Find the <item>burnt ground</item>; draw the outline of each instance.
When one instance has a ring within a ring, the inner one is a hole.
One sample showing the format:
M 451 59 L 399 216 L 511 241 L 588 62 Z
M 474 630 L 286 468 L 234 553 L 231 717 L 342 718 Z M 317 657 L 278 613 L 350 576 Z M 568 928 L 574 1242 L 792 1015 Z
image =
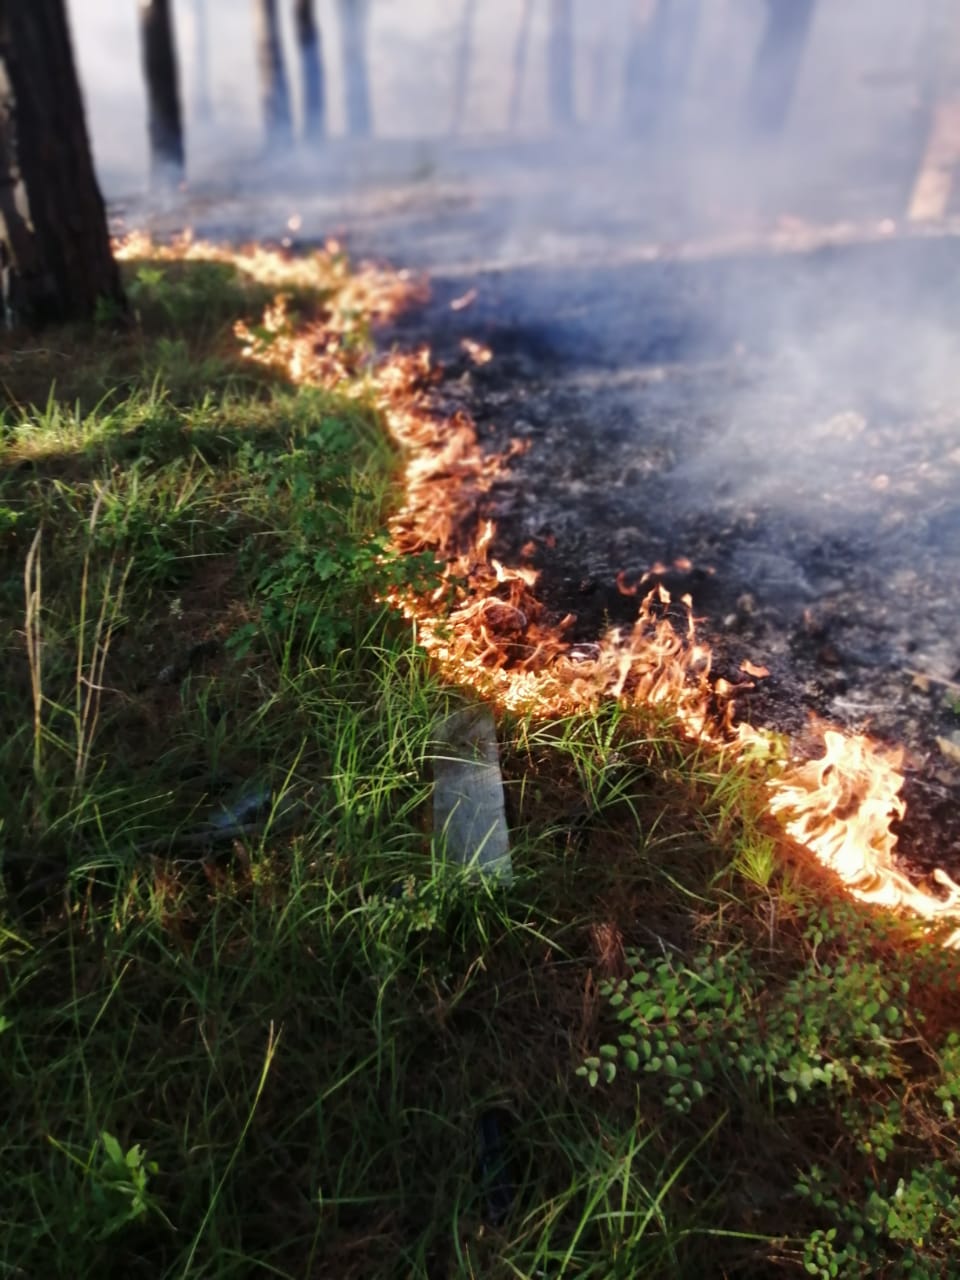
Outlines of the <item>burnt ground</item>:
M 443 398 L 469 408 L 487 449 L 524 441 L 486 502 L 499 530 L 493 554 L 515 564 L 532 539 L 542 598 L 557 614 L 576 613 L 573 638 L 590 642 L 609 624 L 632 622 L 638 602 L 617 590 L 618 573 L 632 584 L 654 565 L 687 558 L 693 567 L 663 576 L 674 592 L 690 591 L 722 673 L 735 673 L 746 656 L 772 673 L 739 703 L 746 719 L 803 737 L 812 714 L 905 748 L 907 816 L 899 836 L 904 861 L 918 870 L 940 865 L 960 876 L 960 633 L 960 222 L 954 217 L 922 232 L 901 221 L 915 174 L 916 149 L 887 137 L 882 155 L 818 153 L 815 183 L 794 154 L 741 156 L 739 168 L 712 161 L 709 178 L 674 177 L 675 160 L 624 148 L 572 158 L 536 149 L 444 156 L 428 149 L 356 160 L 352 190 L 311 172 L 280 191 L 219 193 L 192 218 L 201 234 L 276 236 L 292 210 L 302 215 L 304 238 L 344 232 L 355 251 L 430 271 L 433 302 L 401 322 L 392 338 L 404 345 L 426 340 L 445 367 Z M 459 348 L 464 337 L 489 343 L 495 358 L 479 368 Z M 477 298 L 459 311 L 449 304 L 473 289 Z
M 690 566 L 657 575 L 673 592 L 690 592 L 722 673 L 735 674 L 746 656 L 772 673 L 738 704 L 748 720 L 802 737 L 812 714 L 906 748 L 908 816 L 899 832 L 902 855 L 916 869 L 960 870 L 960 309 L 955 283 L 960 267 L 960 241 L 946 237 L 880 242 L 781 255 L 763 252 L 694 260 L 624 261 L 609 266 L 533 265 L 435 276 L 432 306 L 400 327 L 400 340 L 428 339 L 446 368 L 444 396 L 471 409 L 484 446 L 497 451 L 519 438 L 526 451 L 512 458 L 482 511 L 498 523 L 493 554 L 508 563 L 529 562 L 541 571 L 539 595 L 557 614 L 576 613 L 572 639 L 589 642 L 611 623 L 631 623 L 638 601 L 617 589 L 618 573 L 631 585 L 656 564 L 689 560 Z M 494 360 L 477 368 L 459 346 L 464 336 L 490 344 Z M 454 312 L 449 303 L 474 288 L 476 301 Z

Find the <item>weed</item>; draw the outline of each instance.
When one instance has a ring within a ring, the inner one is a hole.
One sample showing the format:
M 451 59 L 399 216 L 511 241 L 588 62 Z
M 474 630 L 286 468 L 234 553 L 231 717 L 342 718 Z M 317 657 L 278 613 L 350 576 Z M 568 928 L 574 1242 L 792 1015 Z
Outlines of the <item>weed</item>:
M 92 1150 L 84 1157 L 71 1151 L 51 1137 L 51 1145 L 67 1159 L 70 1165 L 79 1170 L 82 1182 L 74 1207 L 74 1215 L 69 1228 L 73 1235 L 90 1238 L 95 1242 L 104 1241 L 120 1232 L 129 1225 L 154 1214 L 170 1225 L 149 1190 L 149 1179 L 160 1171 L 156 1161 L 147 1161 L 140 1144 L 134 1144 L 124 1153 L 118 1138 L 103 1130 Z

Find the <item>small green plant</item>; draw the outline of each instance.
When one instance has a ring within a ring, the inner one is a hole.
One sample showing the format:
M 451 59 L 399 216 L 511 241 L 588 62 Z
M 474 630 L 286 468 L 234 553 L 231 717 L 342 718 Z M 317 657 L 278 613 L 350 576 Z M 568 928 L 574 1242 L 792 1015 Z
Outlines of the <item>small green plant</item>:
M 960 1033 L 950 1032 L 939 1055 L 939 1065 L 940 1083 L 937 1084 L 935 1092 L 942 1106 L 945 1115 L 951 1122 L 956 1118 L 958 1101 L 960 1103 Z
M 115 1136 L 103 1129 L 95 1146 L 85 1159 L 72 1152 L 62 1144 L 50 1137 L 51 1144 L 82 1172 L 84 1193 L 74 1206 L 71 1228 L 72 1233 L 99 1241 L 109 1239 L 131 1224 L 138 1222 L 153 1214 L 171 1225 L 148 1188 L 150 1177 L 160 1172 L 157 1163 L 146 1159 L 144 1151 L 139 1144 L 132 1145 L 125 1152 Z
M 0 535 L 13 530 L 23 518 L 23 512 L 14 510 L 5 505 L 0 505 Z
M 807 963 L 779 986 L 771 983 L 757 956 L 743 949 L 724 953 L 705 947 L 686 962 L 671 958 L 652 960 L 635 950 L 626 952 L 627 977 L 605 982 L 600 990 L 623 1031 L 584 1062 L 578 1073 L 592 1085 L 614 1080 L 618 1064 L 659 1077 L 664 1085 L 662 1100 L 667 1107 L 689 1112 L 718 1079 L 738 1078 L 792 1104 L 816 1089 L 848 1091 L 855 1077 L 881 1079 L 892 1070 L 889 1037 L 902 1033 L 903 1017 L 899 1001 L 907 997 L 909 984 L 888 975 L 877 962 L 848 951 L 822 962 L 816 953 L 827 937 L 828 922 L 817 918 L 806 931 L 812 950 Z
M 196 261 L 156 265 L 141 265 L 127 287 L 129 302 L 145 327 L 172 330 L 176 333 L 189 332 L 195 339 L 197 332 L 210 332 L 234 314 L 256 314 L 257 305 L 267 299 L 266 290 L 252 289 L 243 279 L 237 268 L 227 262 Z
M 815 1165 L 800 1179 L 795 1190 L 818 1212 L 834 1224 L 814 1229 L 804 1243 L 804 1264 L 806 1272 L 823 1280 L 839 1276 L 870 1276 L 880 1272 L 911 1277 L 915 1280 L 934 1280 L 943 1274 L 941 1247 L 957 1240 L 960 1229 L 960 1200 L 957 1177 L 938 1160 L 913 1169 L 893 1182 L 866 1180 L 861 1200 L 853 1199 L 840 1188 L 837 1176 Z
M 370 599 L 396 588 L 435 586 L 439 580 L 437 564 L 431 555 L 399 558 L 391 552 L 388 536 L 359 529 L 356 514 L 357 501 L 375 496 L 356 471 L 358 441 L 354 423 L 331 416 L 292 441 L 286 453 L 267 452 L 244 445 L 238 457 L 239 470 L 258 491 L 264 518 L 269 518 L 276 532 L 252 535 L 244 552 L 255 573 L 259 619 L 244 625 L 231 637 L 231 649 L 238 655 L 246 654 L 258 633 L 282 637 L 296 623 L 308 617 L 312 645 L 321 656 L 330 657 L 345 642 L 354 625 L 348 609 L 340 606 L 345 599 Z

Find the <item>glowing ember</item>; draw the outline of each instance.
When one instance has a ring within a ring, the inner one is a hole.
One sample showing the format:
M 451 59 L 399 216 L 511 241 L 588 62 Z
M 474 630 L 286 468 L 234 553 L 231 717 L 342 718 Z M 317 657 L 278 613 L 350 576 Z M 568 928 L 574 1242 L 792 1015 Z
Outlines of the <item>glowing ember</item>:
M 537 575 L 531 568 L 505 566 L 490 556 L 495 525 L 475 519 L 480 502 L 519 444 L 494 457 L 481 451 L 472 419 L 462 409 L 446 419 L 434 411 L 429 390 L 436 377 L 428 350 L 391 354 L 366 369 L 367 381 L 394 437 L 405 450 L 405 503 L 390 523 L 394 546 L 400 553 L 432 552 L 446 567 L 446 583 L 426 599 L 409 594 L 394 601 L 417 625 L 419 641 L 455 680 L 470 683 L 505 706 L 558 715 L 592 707 L 606 697 L 669 707 L 686 733 L 728 751 L 771 757 L 771 736 L 743 724 L 733 725 L 735 693 L 751 686 L 712 677 L 710 647 L 698 639 L 689 596 L 676 603 L 662 584 L 642 597 L 636 622 L 629 631 L 612 630 L 595 644 L 571 646 L 564 637 L 573 619 L 552 620 L 535 594 Z M 823 758 L 790 765 L 768 782 L 771 813 L 782 816 L 788 833 L 831 869 L 858 898 L 883 907 L 904 909 L 923 920 L 958 922 L 945 944 L 960 947 L 960 887 L 941 871 L 934 874 L 943 896 L 914 884 L 895 866 L 892 822 L 903 816 L 901 758 L 863 738 L 825 729 Z M 382 323 L 425 296 L 423 282 L 372 266 L 349 271 L 336 242 L 311 257 L 296 257 L 257 246 L 235 249 L 183 239 L 161 247 L 135 232 L 117 245 L 118 257 L 219 260 L 278 290 L 257 331 L 237 326 L 247 357 L 281 367 L 292 381 L 330 387 L 361 370 L 353 335 L 366 317 Z M 293 319 L 284 290 L 302 286 L 326 287 L 337 282 L 335 301 L 315 320 Z M 617 585 L 626 596 L 640 596 L 640 587 L 670 570 L 659 563 L 633 583 L 618 574 Z M 462 349 L 479 365 L 493 358 L 489 348 L 466 339 Z M 770 675 L 766 668 L 745 660 L 740 670 L 758 680 Z M 473 302 L 472 291 L 451 304 L 456 310 Z M 672 568 L 687 573 L 692 563 L 680 558 Z
M 490 362 L 493 358 L 493 354 L 489 346 L 465 337 L 461 342 L 461 347 L 475 365 L 482 366 Z

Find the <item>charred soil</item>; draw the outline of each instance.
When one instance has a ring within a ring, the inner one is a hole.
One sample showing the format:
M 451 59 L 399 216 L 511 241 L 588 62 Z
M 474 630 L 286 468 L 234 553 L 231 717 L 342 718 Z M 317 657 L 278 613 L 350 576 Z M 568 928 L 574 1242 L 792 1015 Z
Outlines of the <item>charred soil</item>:
M 960 662 L 955 585 L 960 575 L 960 413 L 956 292 L 949 285 L 958 252 L 954 238 L 924 238 L 782 253 L 618 263 L 607 268 L 543 265 L 436 276 L 430 308 L 405 318 L 392 336 L 404 343 L 427 341 L 445 372 L 436 396 L 442 410 L 467 409 L 484 449 L 507 459 L 475 513 L 497 524 L 492 552 L 501 562 L 539 570 L 538 596 L 558 619 L 571 614 L 568 641 L 590 645 L 608 626 L 632 623 L 640 594 L 662 581 L 676 597 L 688 592 L 714 652 L 716 673 L 742 685 L 744 659 L 770 670 L 737 698 L 741 718 L 790 734 L 801 748 L 812 716 L 905 748 L 907 817 L 900 832 L 900 854 L 915 872 L 960 868 Z

